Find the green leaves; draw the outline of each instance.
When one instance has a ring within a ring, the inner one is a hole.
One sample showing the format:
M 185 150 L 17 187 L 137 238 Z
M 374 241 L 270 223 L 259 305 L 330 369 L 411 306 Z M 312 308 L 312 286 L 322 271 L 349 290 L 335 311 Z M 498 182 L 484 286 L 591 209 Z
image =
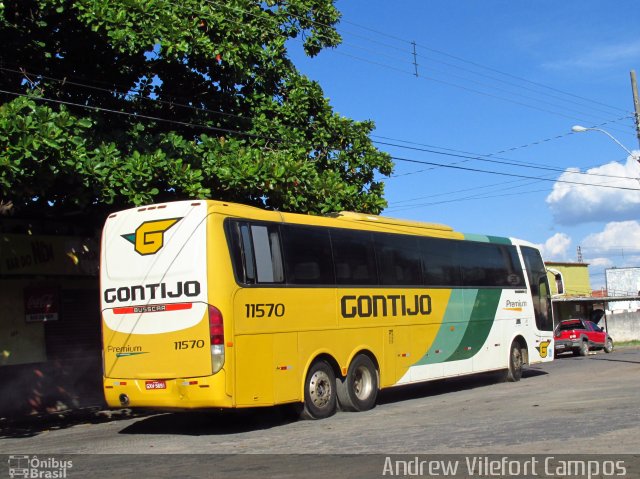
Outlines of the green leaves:
M 287 2 L 170 0 L 23 0 L 0 5 L 0 40 L 3 44 L 2 65 L 9 65 L 0 76 L 0 89 L 14 93 L 0 96 L 0 200 L 13 202 L 17 211 L 39 208 L 52 214 L 66 212 L 93 213 L 147 203 L 186 198 L 216 198 L 285 210 L 319 214 L 344 209 L 377 213 L 385 206 L 382 184 L 375 178 L 391 173 L 390 157 L 374 148 L 369 138 L 374 123 L 358 122 L 336 115 L 318 84 L 298 73 L 287 56 L 287 40 L 304 34 L 304 50 L 314 56 L 324 47 L 337 45 L 341 39 L 333 26 L 340 17 L 331 0 L 292 0 Z

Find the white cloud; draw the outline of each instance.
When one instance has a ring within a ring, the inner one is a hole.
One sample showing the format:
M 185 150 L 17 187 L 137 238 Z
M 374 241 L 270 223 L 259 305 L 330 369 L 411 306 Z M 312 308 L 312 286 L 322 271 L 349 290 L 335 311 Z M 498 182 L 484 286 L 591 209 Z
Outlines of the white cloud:
M 568 258 L 569 250 L 572 241 L 570 237 L 563 233 L 557 233 L 545 241 L 545 244 L 538 245 L 545 260 L 560 261 L 566 261 Z
M 607 268 L 620 267 L 640 266 L 640 221 L 624 221 L 622 222 L 612 222 L 607 224 L 603 231 L 586 236 L 581 243 L 586 262 L 589 263 L 592 274 L 596 271 L 602 271 Z M 604 286 L 604 274 L 599 274 L 597 283 L 593 282 L 592 286 L 599 287 Z
M 555 70 L 578 69 L 603 70 L 621 64 L 627 64 L 631 61 L 636 61 L 640 53 L 640 40 L 606 45 L 597 45 L 589 49 L 582 48 L 578 54 L 572 57 L 545 63 L 543 67 Z
M 636 179 L 638 175 L 638 161 L 630 157 L 624 165 L 617 162 L 612 162 L 605 165 L 587 170 L 590 175 L 578 174 L 580 170 L 576 168 L 570 168 L 561 175 L 558 179 L 569 183 L 555 183 L 552 191 L 546 199 L 556 222 L 566 225 L 570 225 L 598 221 L 603 222 L 627 220 L 640 217 L 640 182 Z M 604 185 L 608 187 L 600 187 L 591 185 Z
M 636 221 L 624 221 L 620 222 L 612 222 L 607 224 L 602 232 L 597 233 L 593 233 L 584 238 L 581 245 L 586 248 L 597 253 L 618 252 L 623 253 L 625 248 L 630 253 L 637 253 L 640 249 L 640 222 Z
M 599 257 L 595 257 L 597 258 L 588 258 L 584 261 L 587 263 L 592 267 L 597 268 L 608 268 L 613 266 L 613 261 L 609 258 Z

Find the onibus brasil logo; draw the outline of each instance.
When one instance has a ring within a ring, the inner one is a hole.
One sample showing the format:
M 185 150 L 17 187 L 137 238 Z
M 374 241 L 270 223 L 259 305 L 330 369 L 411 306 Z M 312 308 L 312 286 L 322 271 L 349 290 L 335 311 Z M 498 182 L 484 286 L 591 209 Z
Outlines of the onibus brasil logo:
M 18 455 L 10 455 L 8 459 L 9 475 L 10 479 L 25 478 L 39 478 L 62 479 L 67 478 L 68 470 L 73 467 L 73 461 L 54 458 L 55 457 L 38 458 L 38 456 Z
M 164 245 L 164 233 L 177 223 L 181 218 L 167 219 L 148 221 L 141 224 L 133 233 L 120 235 L 125 239 L 134 245 L 135 251 L 141 255 L 149 255 L 157 253 Z

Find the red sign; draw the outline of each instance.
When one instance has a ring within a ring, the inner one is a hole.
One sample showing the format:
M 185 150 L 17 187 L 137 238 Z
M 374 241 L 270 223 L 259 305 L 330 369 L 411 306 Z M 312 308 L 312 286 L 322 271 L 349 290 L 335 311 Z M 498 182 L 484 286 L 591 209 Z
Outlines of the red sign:
M 25 310 L 25 317 L 27 322 L 41 322 L 58 320 L 59 314 L 59 294 L 57 289 L 53 288 L 28 288 L 24 290 Z

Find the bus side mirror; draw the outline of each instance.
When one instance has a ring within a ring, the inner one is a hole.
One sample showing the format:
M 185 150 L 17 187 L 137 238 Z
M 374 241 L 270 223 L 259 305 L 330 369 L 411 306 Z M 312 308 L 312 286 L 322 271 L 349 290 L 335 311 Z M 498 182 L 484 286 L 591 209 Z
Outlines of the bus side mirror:
M 561 273 L 556 273 L 558 274 L 554 274 L 558 294 L 564 294 L 564 287 L 563 278 Z

